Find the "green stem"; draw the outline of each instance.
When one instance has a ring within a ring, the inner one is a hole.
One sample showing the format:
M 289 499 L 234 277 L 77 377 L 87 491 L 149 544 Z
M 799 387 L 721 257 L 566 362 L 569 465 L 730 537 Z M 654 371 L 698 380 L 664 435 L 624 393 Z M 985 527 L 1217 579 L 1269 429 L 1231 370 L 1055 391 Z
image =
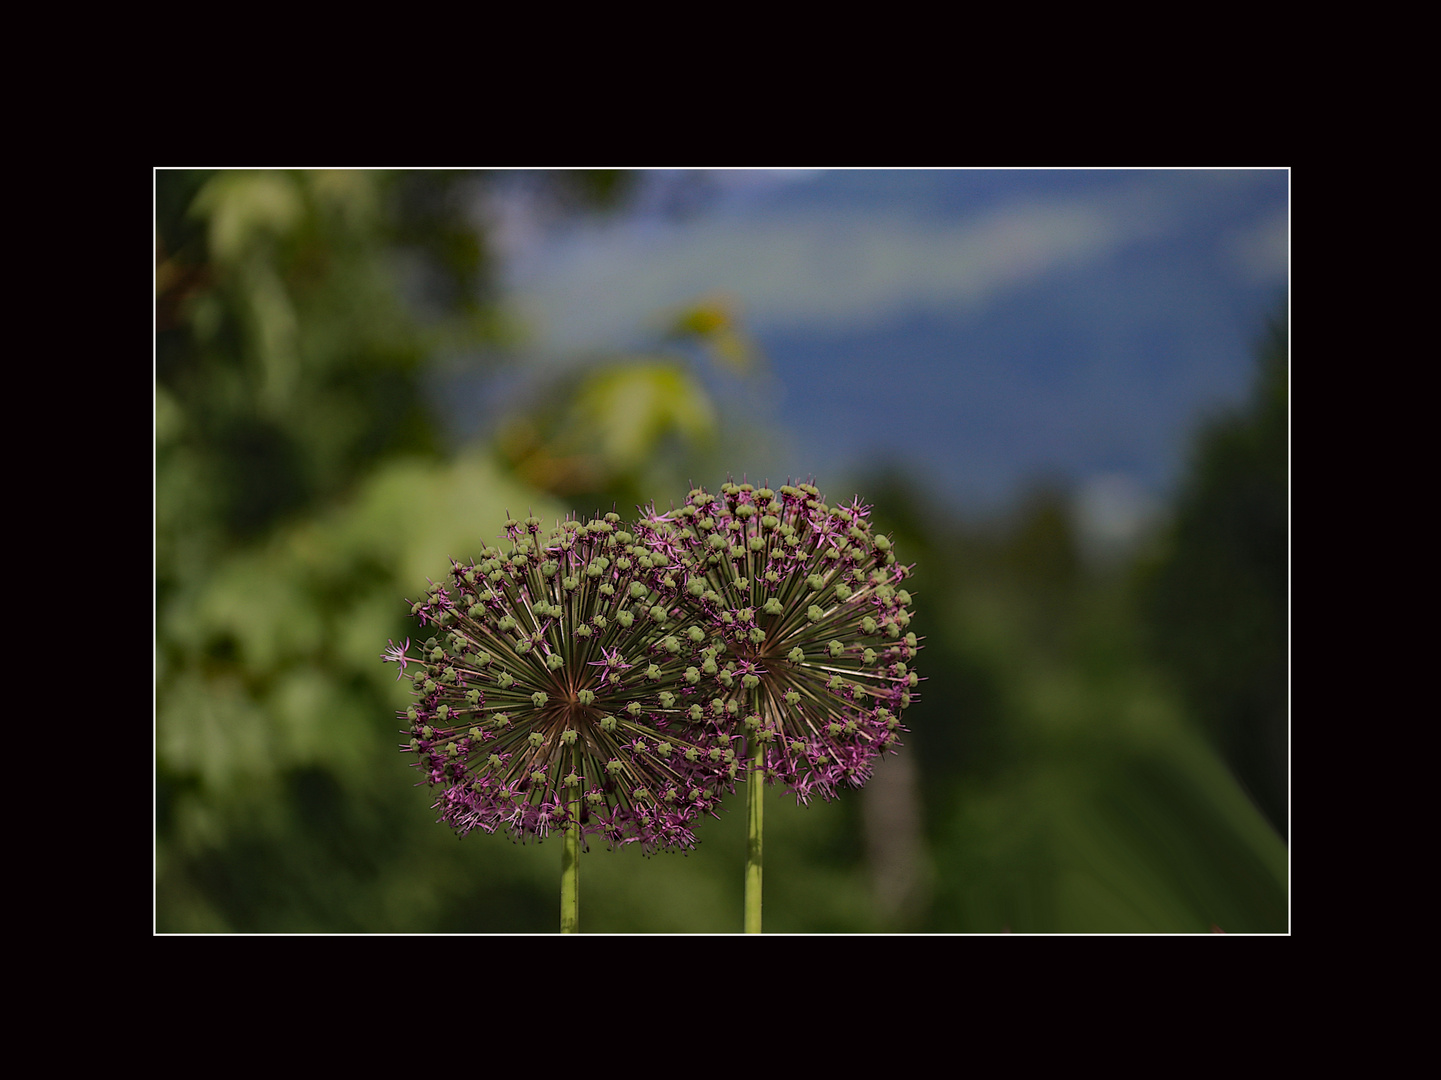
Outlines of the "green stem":
M 578 866 L 580 850 L 579 789 L 573 786 L 568 789 L 570 816 L 566 829 L 562 860 L 561 887 L 561 933 L 578 933 Z
M 744 924 L 745 933 L 762 933 L 762 843 L 764 776 L 764 745 L 759 727 L 752 734 L 752 748 L 747 776 L 748 796 L 748 839 L 745 881 Z

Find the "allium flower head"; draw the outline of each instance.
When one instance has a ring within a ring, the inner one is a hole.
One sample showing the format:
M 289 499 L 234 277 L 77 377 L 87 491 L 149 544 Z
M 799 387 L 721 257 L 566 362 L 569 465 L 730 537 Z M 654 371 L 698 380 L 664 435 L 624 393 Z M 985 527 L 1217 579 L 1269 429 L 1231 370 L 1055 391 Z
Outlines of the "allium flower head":
M 698 688 L 715 695 L 707 708 L 740 713 L 747 738 L 764 742 L 767 779 L 783 781 L 803 802 L 815 793 L 829 799 L 842 786 L 860 786 L 869 778 L 876 755 L 897 745 L 901 712 L 911 704 L 918 678 L 913 666 L 920 642 L 909 628 L 911 596 L 903 586 L 910 569 L 898 563 L 889 537 L 872 531 L 867 508 L 859 502 L 831 508 L 810 483 L 772 489 L 726 483 L 718 495 L 694 489 L 681 507 L 663 515 L 652 510 L 636 528 L 654 555 L 666 559 L 673 576 L 683 577 L 686 596 L 708 636 Z
M 617 514 L 583 523 L 569 519 L 546 536 L 535 517 L 506 523 L 507 549 L 486 548 L 477 562 L 459 564 L 412 606 L 412 612 L 431 633 L 416 659 L 392 646 L 382 659 L 410 664 L 417 701 L 406 712 L 413 751 L 428 783 L 442 790 L 434 806 L 457 832 L 507 830 L 515 839 L 542 838 L 578 815 L 583 834 L 601 834 L 614 846 L 638 841 L 647 850 L 694 846 L 690 823 L 734 786 L 737 753 L 726 717 L 701 710 L 694 673 L 703 632 L 681 616 L 681 584 L 663 559 L 656 558 L 620 525 Z

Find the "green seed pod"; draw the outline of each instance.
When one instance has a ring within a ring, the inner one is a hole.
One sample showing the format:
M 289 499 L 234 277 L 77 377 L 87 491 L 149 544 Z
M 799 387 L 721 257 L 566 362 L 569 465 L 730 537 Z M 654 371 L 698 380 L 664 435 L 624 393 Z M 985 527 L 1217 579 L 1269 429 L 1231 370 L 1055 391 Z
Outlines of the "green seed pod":
M 541 708 L 545 706 L 548 700 L 548 695 L 543 691 L 538 691 L 531 695 L 531 700 L 536 708 Z

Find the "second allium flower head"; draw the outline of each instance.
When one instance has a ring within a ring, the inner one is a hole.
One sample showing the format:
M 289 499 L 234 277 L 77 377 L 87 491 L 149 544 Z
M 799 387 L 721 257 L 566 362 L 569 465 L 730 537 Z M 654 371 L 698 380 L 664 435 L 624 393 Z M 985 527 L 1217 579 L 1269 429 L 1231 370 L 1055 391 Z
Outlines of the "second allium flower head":
M 507 522 L 508 549 L 486 548 L 478 562 L 458 564 L 411 609 L 432 632 L 418 662 L 401 647 L 384 655 L 408 670 L 419 700 L 407 710 L 413 750 L 429 784 L 442 788 L 436 807 L 458 832 L 504 829 L 517 838 L 542 837 L 578 818 L 582 832 L 602 835 L 614 846 L 638 841 L 648 850 L 693 846 L 691 824 L 743 775 L 745 757 L 760 740 L 767 780 L 784 782 L 802 801 L 866 782 L 877 754 L 894 747 L 918 678 L 911 666 L 919 644 L 909 627 L 907 568 L 898 564 L 888 537 L 873 532 L 864 505 L 829 507 L 811 484 L 771 489 L 726 483 L 718 496 L 696 488 L 678 510 L 649 513 L 629 532 L 612 513 L 584 524 L 569 520 L 545 537 L 536 518 Z
M 695 488 L 680 508 L 664 514 L 652 512 L 637 528 L 649 547 L 685 578 L 688 603 L 710 638 L 702 674 L 727 702 L 740 706 L 748 748 L 756 738 L 765 745 L 766 780 L 783 782 L 802 802 L 817 794 L 829 799 L 842 787 L 859 787 L 869 778 L 876 756 L 897 745 L 901 711 L 910 705 L 918 679 L 912 664 L 920 643 L 909 627 L 911 594 L 901 586 L 910 569 L 898 563 L 889 538 L 871 529 L 868 509 L 858 502 L 830 508 L 813 485 L 784 486 L 777 490 L 727 482 L 718 496 Z

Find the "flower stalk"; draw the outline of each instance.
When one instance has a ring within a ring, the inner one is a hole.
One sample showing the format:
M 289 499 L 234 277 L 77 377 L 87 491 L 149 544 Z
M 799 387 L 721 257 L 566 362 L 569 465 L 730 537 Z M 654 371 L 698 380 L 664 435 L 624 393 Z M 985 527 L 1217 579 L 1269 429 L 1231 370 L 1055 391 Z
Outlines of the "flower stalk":
M 569 814 L 566 830 L 562 859 L 561 890 L 561 933 L 579 933 L 578 916 L 579 869 L 580 843 L 580 794 L 578 786 L 572 784 L 567 791 L 567 807 Z
M 759 737 L 759 729 L 752 732 L 747 781 L 747 856 L 745 876 L 744 929 L 746 933 L 762 934 L 763 813 L 764 809 L 764 743 Z M 751 691 L 752 706 L 758 696 L 755 691 Z

